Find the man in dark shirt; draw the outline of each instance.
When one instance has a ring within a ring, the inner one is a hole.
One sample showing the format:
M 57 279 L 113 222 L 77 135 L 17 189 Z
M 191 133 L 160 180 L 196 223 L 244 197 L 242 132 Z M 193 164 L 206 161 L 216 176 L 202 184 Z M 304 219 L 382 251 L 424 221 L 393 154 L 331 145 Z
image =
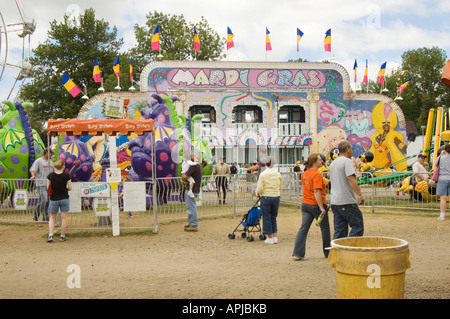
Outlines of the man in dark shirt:
M 231 175 L 233 175 L 237 174 L 238 169 L 237 168 L 237 164 L 235 161 L 231 167 L 230 166 L 230 171 Z
M 187 183 L 187 179 L 190 177 L 194 178 L 195 183 L 192 190 L 195 196 L 196 197 L 192 198 L 190 196 L 186 196 L 186 207 L 188 215 L 188 220 L 189 224 L 185 226 L 185 231 L 189 231 L 196 232 L 198 231 L 198 218 L 196 200 L 200 192 L 203 173 L 202 166 L 198 162 L 193 154 L 191 154 L 191 159 L 193 162 L 197 162 L 197 165 L 191 165 L 184 175 L 182 177 L 184 183 Z

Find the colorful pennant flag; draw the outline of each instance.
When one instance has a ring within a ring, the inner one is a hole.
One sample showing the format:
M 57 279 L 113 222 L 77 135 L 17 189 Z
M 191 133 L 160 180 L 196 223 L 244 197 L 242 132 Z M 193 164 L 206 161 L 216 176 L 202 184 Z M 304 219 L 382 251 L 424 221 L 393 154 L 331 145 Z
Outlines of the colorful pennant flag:
M 113 69 L 115 73 L 117 78 L 121 77 L 120 76 L 120 70 L 119 55 L 115 60 L 114 62 Z
M 194 50 L 196 51 L 200 51 L 201 47 L 201 45 L 199 37 L 195 26 L 194 27 Z
M 93 76 L 95 83 L 101 82 L 102 78 L 101 77 L 100 71 L 97 59 L 96 57 L 94 61 Z
M 68 92 L 74 97 L 76 97 L 81 91 L 78 87 L 69 77 L 69 76 L 64 73 L 63 76 L 61 84 L 65 87 Z
M 364 76 L 363 81 L 363 83 L 368 83 L 368 62 L 366 58 L 366 64 Z
M 299 50 L 299 43 L 304 34 L 298 27 L 297 29 L 297 53 Z
M 387 61 L 383 63 L 380 68 L 378 75 L 378 82 L 379 84 L 383 84 L 384 82 L 385 73 Z
M 411 80 L 412 80 L 413 76 L 412 76 L 406 80 L 406 82 L 401 85 L 397 90 L 397 92 L 402 93 Z
M 324 48 L 326 52 L 331 52 L 331 28 L 327 30 L 325 34 L 324 44 Z
M 271 44 L 269 36 L 270 33 L 267 27 L 266 28 L 266 51 L 268 51 L 272 50 Z
M 159 25 L 157 25 L 154 31 L 153 36 L 151 42 L 151 47 L 152 51 L 159 50 L 160 50 L 159 30 Z
M 132 57 L 130 57 L 130 70 L 129 68 L 130 80 L 132 84 L 133 82 L 133 68 L 132 61 Z
M 357 60 L 355 59 L 354 65 L 353 68 L 355 76 L 354 77 L 354 81 L 356 84 L 357 80 L 357 68 L 358 68 L 357 64 Z
M 234 38 L 234 36 L 230 28 L 228 26 L 227 28 L 227 50 L 229 50 L 229 49 L 234 47 L 233 36 Z

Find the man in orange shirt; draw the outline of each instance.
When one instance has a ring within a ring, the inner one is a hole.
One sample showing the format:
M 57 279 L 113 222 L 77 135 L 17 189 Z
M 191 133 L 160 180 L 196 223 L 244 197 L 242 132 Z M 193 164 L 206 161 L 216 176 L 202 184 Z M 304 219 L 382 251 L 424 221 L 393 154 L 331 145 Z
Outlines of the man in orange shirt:
M 308 168 L 305 173 L 302 174 L 302 181 L 303 197 L 301 209 L 302 211 L 302 224 L 297 234 L 293 254 L 292 253 L 294 260 L 305 260 L 309 258 L 305 256 L 306 239 L 309 229 L 313 220 L 322 217 L 322 221 L 320 225 L 322 236 L 324 257 L 328 257 L 329 250 L 325 248 L 330 247 L 331 236 L 328 215 L 326 211 L 326 187 L 322 175 L 318 170 L 324 163 L 322 155 L 317 153 L 313 153 L 308 158 Z

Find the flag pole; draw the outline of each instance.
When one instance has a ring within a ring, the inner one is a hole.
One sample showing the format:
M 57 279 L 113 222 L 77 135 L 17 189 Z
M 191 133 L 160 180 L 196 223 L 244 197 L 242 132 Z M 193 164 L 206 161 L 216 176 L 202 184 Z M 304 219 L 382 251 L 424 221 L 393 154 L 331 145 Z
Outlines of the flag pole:
M 118 84 L 116 84 L 118 85 L 114 88 L 120 91 L 121 90 L 120 83 L 120 77 L 117 77 Z
M 103 92 L 104 91 L 103 84 L 103 76 L 101 79 L 101 86 L 102 87 L 98 88 L 98 92 L 99 91 Z

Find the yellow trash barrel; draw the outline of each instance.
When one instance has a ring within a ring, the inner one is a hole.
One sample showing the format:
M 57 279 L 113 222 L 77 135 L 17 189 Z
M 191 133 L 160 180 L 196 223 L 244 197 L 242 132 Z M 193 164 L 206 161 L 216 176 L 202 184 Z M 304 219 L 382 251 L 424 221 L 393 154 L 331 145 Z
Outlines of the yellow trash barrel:
M 331 242 L 331 249 L 328 257 L 330 266 L 336 268 L 336 278 L 337 298 L 342 299 L 402 299 L 404 296 L 405 272 L 410 267 L 408 242 L 404 240 L 390 237 L 375 237 L 365 236 L 363 237 L 349 237 L 337 239 Z

